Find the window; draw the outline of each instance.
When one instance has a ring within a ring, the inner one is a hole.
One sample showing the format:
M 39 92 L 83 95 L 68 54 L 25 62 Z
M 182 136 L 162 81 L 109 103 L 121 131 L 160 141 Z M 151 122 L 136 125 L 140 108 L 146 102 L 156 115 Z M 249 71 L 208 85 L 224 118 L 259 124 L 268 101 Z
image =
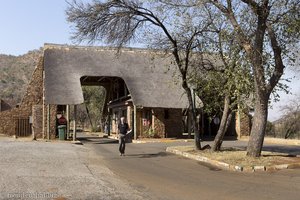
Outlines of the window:
M 143 126 L 151 126 L 152 122 L 152 114 L 151 110 L 144 110 L 143 113 L 143 117 L 142 122 L 143 120 Z
M 127 119 L 127 111 L 128 110 L 124 109 L 123 108 L 121 117 L 126 117 Z

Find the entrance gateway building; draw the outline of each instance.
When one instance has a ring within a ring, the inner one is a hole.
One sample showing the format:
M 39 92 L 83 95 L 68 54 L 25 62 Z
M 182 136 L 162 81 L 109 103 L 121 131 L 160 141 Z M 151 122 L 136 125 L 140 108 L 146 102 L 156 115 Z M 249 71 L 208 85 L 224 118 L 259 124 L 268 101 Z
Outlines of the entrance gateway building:
M 111 132 L 116 132 L 116 125 L 121 116 L 125 116 L 130 126 L 133 130 L 135 138 L 141 136 L 145 136 L 151 132 L 159 137 L 176 137 L 183 133 L 182 110 L 188 107 L 188 100 L 180 84 L 176 84 L 173 76 L 176 76 L 176 66 L 171 65 L 171 58 L 162 53 L 143 49 L 136 49 L 124 48 L 119 51 L 115 48 L 99 47 L 75 47 L 55 45 L 45 45 L 44 55 L 45 89 L 45 105 L 77 105 L 84 102 L 81 85 L 96 85 L 103 86 L 106 90 L 106 107 L 103 112 L 110 116 L 109 121 Z
M 21 117 L 30 117 L 34 137 L 43 138 L 54 139 L 56 134 L 56 117 L 58 113 L 65 112 L 68 121 L 70 106 L 74 106 L 76 112 L 76 105 L 84 103 L 83 95 L 81 86 L 103 86 L 106 90 L 106 95 L 104 111 L 110 125 L 110 132 L 116 132 L 117 123 L 121 116 L 125 116 L 130 126 L 133 130 L 134 138 L 151 136 L 162 137 L 180 137 L 184 131 L 183 115 L 183 111 L 188 108 L 188 100 L 186 95 L 178 79 L 179 74 L 176 67 L 172 62 L 172 55 L 165 52 L 146 49 L 123 48 L 119 50 L 115 48 L 105 47 L 93 47 L 73 46 L 50 44 L 45 44 L 43 54 L 34 72 L 26 93 L 19 107 L 11 110 L 5 113 L 0 113 L 0 134 L 15 135 L 18 124 L 6 124 L 5 121 Z M 200 98 L 195 98 L 196 105 L 198 108 L 202 105 Z

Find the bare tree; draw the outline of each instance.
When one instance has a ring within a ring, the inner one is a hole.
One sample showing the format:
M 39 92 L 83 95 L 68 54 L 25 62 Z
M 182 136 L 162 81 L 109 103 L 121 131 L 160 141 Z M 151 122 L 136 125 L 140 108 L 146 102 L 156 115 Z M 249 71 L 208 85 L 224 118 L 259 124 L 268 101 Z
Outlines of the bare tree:
M 282 111 L 284 112 L 283 118 L 282 116 L 283 122 L 283 128 L 284 138 L 286 139 L 295 136 L 296 134 L 300 134 L 300 96 L 297 96 L 295 99 L 291 100 L 290 100 L 288 104 L 282 107 Z
M 100 41 L 104 41 L 109 44 L 115 45 L 121 47 L 133 41 L 138 41 L 139 37 L 144 39 L 141 41 L 154 48 L 164 50 L 168 53 L 170 52 L 181 76 L 181 83 L 186 93 L 189 103 L 189 109 L 192 114 L 192 125 L 195 132 L 195 145 L 197 149 L 201 149 L 199 130 L 197 122 L 196 110 L 193 103 L 191 88 L 188 83 L 188 70 L 191 64 L 190 60 L 193 55 L 193 51 L 199 50 L 200 45 L 203 40 L 201 36 L 207 29 L 210 23 L 201 16 L 195 8 L 181 7 L 173 7 L 159 1 L 155 1 L 121 0 L 109 0 L 104 2 L 96 1 L 90 4 L 85 4 L 74 1 L 70 3 L 67 12 L 68 21 L 74 24 L 75 28 L 74 39 L 80 41 L 87 40 L 91 42 Z

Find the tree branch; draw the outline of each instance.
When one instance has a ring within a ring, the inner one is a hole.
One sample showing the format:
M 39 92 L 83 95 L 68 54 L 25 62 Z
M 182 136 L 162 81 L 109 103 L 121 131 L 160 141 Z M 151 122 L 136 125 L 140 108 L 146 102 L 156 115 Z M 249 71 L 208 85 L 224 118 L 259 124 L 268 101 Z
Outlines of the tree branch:
M 273 29 L 272 29 L 271 25 L 268 25 L 267 28 L 268 34 L 271 41 L 272 50 L 274 54 L 275 64 L 275 69 L 273 73 L 267 86 L 268 92 L 271 93 L 272 89 L 275 87 L 283 73 L 283 71 L 285 67 L 283 63 L 281 54 L 282 50 L 277 41 L 277 39 Z

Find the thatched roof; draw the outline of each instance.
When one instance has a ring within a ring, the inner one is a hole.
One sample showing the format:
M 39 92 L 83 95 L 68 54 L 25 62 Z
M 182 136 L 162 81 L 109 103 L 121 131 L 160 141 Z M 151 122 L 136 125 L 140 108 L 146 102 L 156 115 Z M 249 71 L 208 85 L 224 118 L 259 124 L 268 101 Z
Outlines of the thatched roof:
M 84 76 L 115 77 L 120 77 L 125 81 L 130 93 L 134 104 L 138 106 L 147 107 L 172 108 L 187 108 L 188 104 L 187 97 L 180 83 L 176 83 L 175 79 L 177 68 L 171 64 L 171 56 L 159 55 L 159 53 L 145 49 L 137 49 L 123 48 L 118 55 L 116 48 L 98 47 L 85 47 L 45 44 L 44 51 L 45 87 L 45 100 L 47 104 L 55 104 L 59 105 L 74 104 L 80 104 L 84 102 L 81 86 L 80 78 Z

